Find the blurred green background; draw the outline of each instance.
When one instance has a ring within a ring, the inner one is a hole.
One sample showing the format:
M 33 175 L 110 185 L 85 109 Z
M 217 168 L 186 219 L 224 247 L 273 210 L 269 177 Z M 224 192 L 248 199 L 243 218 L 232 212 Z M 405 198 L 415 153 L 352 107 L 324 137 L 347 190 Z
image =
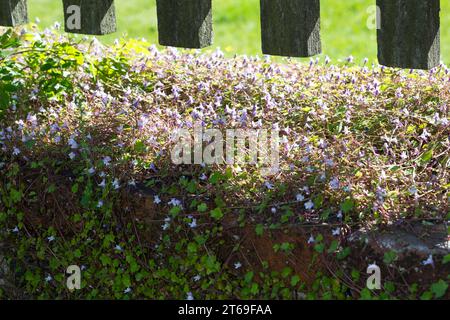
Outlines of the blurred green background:
M 368 22 L 372 21 L 370 7 L 375 4 L 375 0 L 321 0 L 322 14 L 322 26 L 323 56 L 328 55 L 335 62 L 351 55 L 355 56 L 355 61 L 361 61 L 366 57 L 374 62 L 376 58 L 376 30 L 368 29 Z M 212 49 L 219 47 L 229 55 L 238 54 L 261 55 L 260 44 L 259 0 L 213 0 L 214 12 L 214 44 Z M 157 33 L 156 0 L 116 0 L 116 7 L 119 31 L 114 34 L 103 37 L 105 42 L 110 42 L 123 35 L 139 38 L 144 38 L 153 43 L 157 43 Z M 37 1 L 29 1 L 30 15 L 31 22 L 38 16 L 41 28 L 53 25 L 55 21 L 63 22 L 62 1 L 54 0 L 39 0 Z M 450 28 L 450 1 L 441 1 L 442 9 L 441 19 L 442 23 L 441 32 L 442 60 L 450 64 L 450 32 L 445 31 Z

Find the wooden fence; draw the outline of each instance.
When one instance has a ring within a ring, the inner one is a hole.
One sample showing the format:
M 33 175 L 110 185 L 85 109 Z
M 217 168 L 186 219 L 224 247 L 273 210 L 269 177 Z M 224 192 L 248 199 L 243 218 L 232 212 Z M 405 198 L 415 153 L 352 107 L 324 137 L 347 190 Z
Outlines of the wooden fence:
M 378 56 L 380 64 L 394 67 L 420 69 L 430 69 L 440 64 L 440 0 L 376 0 L 378 10 L 377 19 L 377 28 Z M 320 24 L 320 0 L 260 0 L 262 39 L 262 50 L 264 54 L 297 57 L 309 57 L 321 53 Z M 213 25 L 212 10 L 212 0 L 156 0 L 157 6 L 159 41 L 161 45 L 189 48 L 203 48 L 212 44 Z M 65 28 L 66 32 L 100 35 L 116 32 L 116 22 L 114 0 L 62 0 L 65 19 Z M 0 26 L 16 26 L 28 22 L 27 0 L 0 0 Z

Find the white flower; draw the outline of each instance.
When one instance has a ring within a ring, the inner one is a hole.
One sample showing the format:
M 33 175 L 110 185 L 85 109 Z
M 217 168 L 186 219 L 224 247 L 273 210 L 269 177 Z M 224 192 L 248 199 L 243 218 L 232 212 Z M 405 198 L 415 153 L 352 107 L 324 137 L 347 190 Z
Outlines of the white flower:
M 129 287 L 124 290 L 124 294 L 127 294 L 131 292 L 133 290 Z
M 55 239 L 55 237 L 53 236 L 51 236 L 46 239 L 50 242 L 53 242 Z
M 76 154 L 72 152 L 69 154 L 69 157 L 72 161 L 76 156 Z
M 48 275 L 45 279 L 46 282 L 49 282 L 53 280 L 52 276 L 50 275 Z
M 11 231 L 14 233 L 18 233 L 19 232 L 19 228 L 17 226 Z
M 199 275 L 196 276 L 192 279 L 196 282 L 200 281 L 201 280 L 201 276 Z
M 304 205 L 306 210 L 312 210 L 314 208 L 314 204 L 310 199 L 309 201 L 304 204 L 306 205 Z
M 337 218 L 341 220 L 343 217 L 342 211 L 339 211 L 337 215 Z
M 308 240 L 308 244 L 312 244 L 315 243 L 315 238 L 313 236 L 312 234 Z
M 341 232 L 340 228 L 336 228 L 335 230 L 332 230 L 332 235 L 335 236 L 339 236 Z
M 154 198 L 154 203 L 156 204 L 160 204 L 161 202 L 161 200 L 159 196 L 157 195 L 155 195 Z
M 306 200 L 305 199 L 305 197 L 301 194 L 297 194 L 296 196 L 296 200 L 299 202 Z
M 428 258 L 429 259 L 422 261 L 422 265 L 426 266 L 427 265 L 434 265 L 433 256 L 431 255 L 430 254 Z
M 424 140 L 427 140 L 431 135 L 425 128 L 424 130 L 420 137 L 421 138 Z
M 235 269 L 240 269 L 242 266 L 243 265 L 239 262 L 238 262 L 234 264 Z
M 162 228 L 165 232 L 168 228 L 169 230 L 170 225 L 169 221 L 168 223 L 167 221 L 162 227 Z
M 97 208 L 99 208 L 103 207 L 104 204 L 102 200 L 100 200 L 97 205 Z
M 272 206 L 271 211 L 274 215 L 277 211 L 278 210 L 274 207 L 273 208 Z
M 115 248 L 115 250 L 120 251 L 122 251 L 123 250 L 121 246 L 120 245 L 116 245 Z
M 195 299 L 194 298 L 192 292 L 188 292 L 187 295 L 187 300 L 191 301 Z

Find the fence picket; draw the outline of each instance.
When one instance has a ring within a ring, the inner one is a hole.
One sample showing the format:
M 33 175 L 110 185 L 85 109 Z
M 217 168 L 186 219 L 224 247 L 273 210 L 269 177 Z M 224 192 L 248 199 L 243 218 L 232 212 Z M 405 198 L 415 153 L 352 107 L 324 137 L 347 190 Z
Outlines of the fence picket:
M 262 47 L 263 53 L 272 55 L 302 57 L 309 57 L 321 53 L 320 26 L 320 0 L 261 0 L 261 15 Z
M 0 26 L 9 26 L 14 27 L 19 25 L 28 23 L 27 2 L 26 0 L 0 0 Z
M 75 33 L 97 35 L 103 35 L 113 33 L 117 30 L 114 2 L 113 0 L 63 0 L 65 27 L 65 32 Z
M 159 41 L 160 45 L 189 48 L 201 48 L 206 47 L 212 44 L 212 0 L 157 0 L 158 29 L 159 31 Z
M 377 6 L 379 6 L 381 21 L 379 21 L 380 29 L 378 29 L 378 59 L 380 64 L 393 67 L 419 69 L 430 69 L 436 66 L 440 63 L 440 0 L 377 0 Z
M 376 0 L 378 11 L 378 27 L 377 34 L 379 63 L 384 66 L 418 69 L 430 69 L 440 64 L 440 0 Z M 320 0 L 260 0 L 262 50 L 264 54 L 297 57 L 309 57 L 321 53 L 320 24 Z M 188 48 L 201 48 L 211 45 L 213 36 L 212 9 L 212 0 L 156 0 L 157 6 L 159 41 L 160 45 Z M 116 21 L 114 0 L 62 0 L 64 9 L 65 31 L 73 33 L 100 35 L 116 32 Z M 0 0 L 0 26 L 17 26 L 28 22 L 27 0 Z

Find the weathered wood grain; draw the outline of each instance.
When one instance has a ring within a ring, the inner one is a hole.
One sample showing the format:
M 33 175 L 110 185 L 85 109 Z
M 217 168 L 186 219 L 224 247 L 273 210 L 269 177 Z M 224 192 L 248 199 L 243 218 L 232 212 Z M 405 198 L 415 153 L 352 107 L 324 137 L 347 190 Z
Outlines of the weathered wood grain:
M 377 0 L 377 5 L 379 8 L 381 21 L 378 23 L 380 27 L 377 32 L 378 44 L 378 59 L 380 64 L 392 67 L 419 69 L 430 69 L 440 64 L 440 0 Z
M 260 0 L 261 14 L 262 50 L 264 54 L 284 56 L 301 57 L 309 57 L 321 53 L 320 24 L 320 0 Z
M 103 35 L 116 32 L 117 27 L 116 24 L 115 8 L 113 0 L 63 0 L 65 24 L 65 32 L 95 35 Z M 80 24 L 74 28 L 74 19 L 79 19 Z M 79 11 L 79 17 L 77 16 Z
M 159 42 L 161 45 L 168 46 L 190 48 L 202 48 L 212 45 L 212 4 L 211 0 L 157 0 L 158 29 L 159 31 Z
M 28 23 L 27 2 L 26 0 L 0 0 L 0 26 L 8 26 L 13 27 L 24 24 Z

